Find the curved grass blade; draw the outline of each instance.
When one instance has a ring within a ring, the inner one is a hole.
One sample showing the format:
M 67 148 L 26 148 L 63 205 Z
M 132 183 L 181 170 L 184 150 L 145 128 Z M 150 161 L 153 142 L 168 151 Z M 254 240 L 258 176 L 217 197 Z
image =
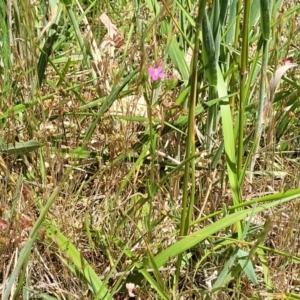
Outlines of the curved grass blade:
M 133 262 L 138 272 L 142 274 L 144 278 L 148 281 L 152 288 L 156 290 L 160 297 L 159 299 L 161 299 L 168 300 L 169 298 L 150 274 L 143 263 L 140 263 L 137 258 L 131 250 L 127 248 L 123 248 L 121 241 L 117 238 L 115 237 L 114 236 L 113 241 L 117 246 L 122 247 L 124 252 L 129 259 Z M 156 264 L 156 260 L 152 259 L 151 261 L 152 265 Z M 156 266 L 157 270 L 159 267 L 157 264 Z
M 71 243 L 69 239 L 62 234 L 53 224 L 49 224 L 45 225 L 46 235 L 56 243 L 63 253 L 67 255 L 72 262 L 76 268 L 84 277 L 88 284 L 90 289 L 94 295 L 99 295 L 98 299 L 109 300 L 107 299 L 112 299 L 112 296 L 105 285 L 103 283 L 93 269 L 89 264 L 82 256 L 75 246 Z
M 11 292 L 13 286 L 18 277 L 19 273 L 25 262 L 26 262 L 30 255 L 33 244 L 37 237 L 38 232 L 42 226 L 48 212 L 50 208 L 54 202 L 65 182 L 69 176 L 71 169 L 66 172 L 66 175 L 59 186 L 55 188 L 53 192 L 49 198 L 45 206 L 41 209 L 40 215 L 31 231 L 29 236 L 24 246 L 21 251 L 18 259 L 13 271 L 8 280 L 4 288 L 2 296 L 2 300 L 7 300 Z
M 247 209 L 230 214 L 206 227 L 197 231 L 182 239 L 177 242 L 161 252 L 154 258 L 158 268 L 164 265 L 172 258 L 190 249 L 199 243 L 203 241 L 214 234 L 235 223 L 239 222 L 249 216 L 268 209 L 275 206 L 292 200 L 300 196 L 300 189 L 296 189 L 276 194 L 271 197 L 264 197 L 253 200 L 260 201 L 264 199 L 268 199 L 272 201 L 272 202 L 264 204 L 260 204 L 256 207 Z M 273 201 L 271 200 L 278 198 L 280 200 Z

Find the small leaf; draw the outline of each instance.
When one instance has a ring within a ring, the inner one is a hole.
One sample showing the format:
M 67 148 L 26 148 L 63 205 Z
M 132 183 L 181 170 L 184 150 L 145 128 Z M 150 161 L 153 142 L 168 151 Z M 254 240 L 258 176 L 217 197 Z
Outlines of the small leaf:
M 72 1 L 70 0 L 60 0 L 61 3 L 66 6 L 70 6 L 72 3 Z
M 239 249 L 238 254 L 237 252 L 238 260 L 238 261 L 240 265 L 249 279 L 251 280 L 253 284 L 258 285 L 258 282 L 252 262 L 249 258 L 249 253 L 243 250 Z

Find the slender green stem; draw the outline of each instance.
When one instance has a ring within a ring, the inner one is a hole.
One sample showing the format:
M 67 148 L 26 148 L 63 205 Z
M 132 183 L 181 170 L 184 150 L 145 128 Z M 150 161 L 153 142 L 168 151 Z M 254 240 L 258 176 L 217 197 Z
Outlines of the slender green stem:
M 254 149 L 253 152 L 254 153 L 250 166 L 250 171 L 253 171 L 257 156 L 256 153 L 258 152 L 259 146 L 259 142 L 261 137 L 262 131 L 263 111 L 266 101 L 266 95 L 265 91 L 266 87 L 265 81 L 266 83 L 266 78 L 268 62 L 269 41 L 264 39 L 263 44 L 263 51 L 262 64 L 260 82 L 260 87 L 259 102 L 257 119 L 255 131 Z
M 148 188 L 149 200 L 149 204 L 148 225 L 148 242 L 150 243 L 152 239 L 152 231 L 150 227 L 151 225 L 151 220 L 153 205 L 152 197 L 153 193 L 152 192 L 155 182 L 155 162 L 156 152 L 155 154 L 156 148 L 156 135 L 155 131 L 153 127 L 152 112 L 152 105 L 153 101 L 154 91 L 152 88 L 151 91 L 150 100 L 149 98 L 148 100 L 146 95 L 145 99 L 147 99 L 147 108 L 149 125 L 150 150 L 150 155 L 151 159 L 150 166 L 150 179 Z
M 240 13 L 242 5 L 242 0 L 238 0 L 237 5 L 237 14 L 235 30 L 235 39 L 234 41 L 235 47 L 233 48 L 238 49 L 239 49 L 239 42 L 240 26 L 241 17 Z
M 240 102 L 239 125 L 239 131 L 238 150 L 237 171 L 238 179 L 242 170 L 243 148 L 244 129 L 245 117 L 245 106 L 247 94 L 245 88 L 247 80 L 248 56 L 248 36 L 249 30 L 248 26 L 249 22 L 251 1 L 249 0 L 244 0 L 244 16 L 243 20 L 242 39 L 241 59 L 240 82 Z
M 188 131 L 186 143 L 186 149 L 185 160 L 187 160 L 195 155 L 195 110 L 197 95 L 198 64 L 199 42 L 200 33 L 202 21 L 205 12 L 206 0 L 199 1 L 198 14 L 196 22 L 196 27 L 195 44 L 193 56 L 192 73 L 190 78 L 191 90 L 189 101 L 189 114 Z M 192 158 L 185 166 L 183 189 L 182 209 L 181 213 L 180 232 L 179 231 L 180 236 L 187 235 L 193 212 L 195 192 L 195 158 Z M 175 281 L 175 287 L 177 287 L 179 281 L 180 271 L 182 259 L 182 254 L 180 254 L 177 261 Z M 190 196 L 190 200 L 188 203 L 188 196 Z M 189 191 L 189 186 L 191 187 Z
M 186 150 L 185 159 L 187 159 L 195 154 L 195 136 L 194 132 L 195 124 L 195 110 L 197 94 L 197 79 L 198 67 L 197 67 L 199 47 L 199 38 L 201 26 L 202 18 L 200 23 L 199 16 L 198 16 L 196 33 L 195 44 L 193 59 L 192 71 L 191 80 L 191 90 L 189 102 L 189 114 L 188 131 L 186 143 Z M 194 170 L 195 159 L 191 159 L 185 166 L 184 178 L 183 189 L 183 193 L 182 208 L 180 230 L 180 235 L 186 235 L 188 231 L 190 221 L 188 217 L 192 217 L 189 211 L 187 214 L 188 205 L 193 207 L 193 202 L 194 196 L 191 192 L 190 197 L 190 203 L 188 204 L 189 184 L 194 185 L 194 182 L 190 182 L 191 177 L 190 172 Z M 207 1 L 200 1 L 199 8 L 202 3 Z M 199 12 L 200 15 L 200 9 Z
M 83 54 L 83 60 L 85 63 L 87 67 L 87 68 L 91 70 L 91 75 L 94 82 L 96 85 L 96 77 L 97 77 L 95 72 L 91 66 L 91 63 L 90 58 L 87 52 L 86 46 L 85 45 L 84 40 L 80 31 L 79 25 L 75 15 L 73 11 L 73 7 L 68 5 L 66 7 L 67 12 L 73 26 L 77 40 L 80 46 L 81 50 Z
M 151 161 L 150 176 L 150 180 L 152 184 L 154 181 L 154 166 L 155 156 L 156 142 L 155 144 L 156 139 L 154 135 L 153 123 L 152 116 L 152 109 L 153 97 L 154 93 L 153 89 L 151 90 L 150 101 L 147 101 L 147 110 L 149 125 L 150 144 L 150 153 Z

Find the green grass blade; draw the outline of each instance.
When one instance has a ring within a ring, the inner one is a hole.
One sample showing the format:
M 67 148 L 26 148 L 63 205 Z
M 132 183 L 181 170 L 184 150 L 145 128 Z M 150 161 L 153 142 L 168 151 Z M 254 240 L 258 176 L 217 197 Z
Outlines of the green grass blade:
M 193 233 L 177 242 L 161 252 L 155 256 L 155 261 L 158 268 L 166 264 L 171 258 L 175 257 L 179 254 L 184 252 L 190 249 L 194 246 L 203 241 L 209 237 L 235 223 L 239 222 L 252 214 L 267 210 L 267 209 L 275 206 L 292 200 L 300 196 L 300 189 L 297 189 L 277 194 L 277 195 L 280 200 L 273 201 L 269 203 L 255 206 L 257 207 L 242 210 L 226 216 L 223 218 L 209 225 L 204 228 Z M 272 195 L 272 196 L 276 199 L 276 195 Z M 264 199 L 268 199 L 266 196 Z
M 45 206 L 41 209 L 40 215 L 31 231 L 29 236 L 24 246 L 21 251 L 15 267 L 4 289 L 2 299 L 7 300 L 11 292 L 12 287 L 18 276 L 21 269 L 23 265 L 30 255 L 33 243 L 34 243 L 37 237 L 37 233 L 42 226 L 48 212 L 50 208 L 54 202 L 60 191 L 65 181 L 68 177 L 70 170 L 69 170 L 64 178 L 62 182 L 53 192 L 47 202 Z
M 168 53 L 171 59 L 178 70 L 182 77 L 183 82 L 184 80 L 185 85 L 187 85 L 189 78 L 189 67 L 187 64 L 182 51 L 180 51 L 180 49 L 177 40 L 176 42 L 176 37 L 173 37 L 167 49 L 167 53 Z
M 249 260 L 249 258 L 250 254 L 246 251 L 239 249 L 238 254 L 237 252 L 238 261 L 241 267 L 247 276 L 251 281 L 253 284 L 257 285 L 259 284 L 254 268 L 251 260 Z
M 68 256 L 74 265 L 84 277 L 88 283 L 89 286 L 94 295 L 96 294 L 100 295 L 98 299 L 113 299 L 107 288 L 100 279 L 88 262 L 83 258 L 81 254 L 68 238 L 63 235 L 54 225 L 49 223 L 44 225 L 46 232 L 47 236 L 56 243 L 63 253 Z
M 160 287 L 159 285 L 154 279 L 151 275 L 146 269 L 144 264 L 140 263 L 134 254 L 130 249 L 125 249 L 124 246 L 121 246 L 121 244 L 120 240 L 115 237 L 114 236 L 113 240 L 115 244 L 122 247 L 125 254 L 134 264 L 138 272 L 142 274 L 145 279 L 146 279 L 153 289 L 155 289 L 161 298 L 160 299 L 168 300 L 169 298 L 165 293 Z M 152 263 L 156 263 L 155 259 Z M 159 268 L 159 266 L 156 267 Z
M 231 279 L 231 277 L 230 275 L 231 271 L 236 259 L 237 259 L 239 249 L 237 248 L 236 248 L 227 260 L 224 265 L 222 270 L 219 274 L 215 282 L 214 283 L 212 288 L 215 289 L 220 287 L 226 283 L 227 281 Z
M 227 168 L 229 180 L 231 186 L 233 199 L 234 204 L 237 204 L 241 202 L 238 182 L 237 176 L 236 163 L 236 156 L 235 143 L 233 131 L 233 125 L 231 111 L 230 106 L 228 101 L 228 104 L 224 104 L 220 105 L 222 120 L 222 128 L 224 139 L 224 143 L 226 156 Z M 219 97 L 226 97 L 227 93 L 227 89 L 221 72 L 218 68 L 218 83 L 217 88 Z
M 110 107 L 117 98 L 119 94 L 138 72 L 138 70 L 135 70 L 125 77 L 121 85 L 114 87 L 111 93 L 106 99 L 99 110 L 95 119 L 90 125 L 85 135 L 84 139 L 85 143 L 89 142 L 94 131 L 101 118 L 104 114 Z
M 30 140 L 28 141 L 22 142 L 18 142 L 6 144 L 2 144 L 0 147 L 0 152 L 12 155 L 21 155 L 26 154 L 30 152 L 34 151 L 42 147 L 42 144 L 34 140 Z
M 218 79 L 217 70 L 217 61 L 215 44 L 212 31 L 208 17 L 206 13 L 207 12 L 205 12 L 202 24 L 202 44 L 203 42 L 202 51 L 202 61 L 203 59 L 204 72 L 208 81 L 210 86 L 216 86 L 217 84 Z

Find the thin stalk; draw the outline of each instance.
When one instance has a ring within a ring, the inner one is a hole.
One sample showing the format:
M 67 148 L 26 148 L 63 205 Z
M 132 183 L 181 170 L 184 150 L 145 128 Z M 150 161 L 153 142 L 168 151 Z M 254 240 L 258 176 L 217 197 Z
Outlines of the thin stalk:
M 262 123 L 263 115 L 263 111 L 266 101 L 266 92 L 265 94 L 266 86 L 266 78 L 268 62 L 269 41 L 264 39 L 263 44 L 263 51 L 262 64 L 260 82 L 259 104 L 258 109 L 257 121 L 255 131 L 254 150 L 253 152 L 254 154 L 251 161 L 250 168 L 250 182 L 252 182 L 252 173 L 257 158 L 257 154 L 259 147 L 259 143 L 261 136 L 262 132 L 262 128 L 263 122 Z
M 215 56 L 217 60 L 219 58 L 220 48 L 220 0 L 218 0 L 213 2 L 213 6 L 212 13 L 210 19 L 214 41 L 215 49 Z M 216 130 L 216 119 L 218 108 L 218 104 L 216 104 L 208 108 L 207 127 L 207 131 L 206 138 L 207 136 L 206 147 L 208 153 L 211 153 L 212 147 L 212 141 L 213 141 L 212 137 L 214 134 Z M 214 99 L 218 97 L 217 95 L 217 91 L 215 86 L 210 86 L 209 89 L 209 100 Z
M 23 247 L 21 251 L 18 259 L 10 276 L 7 280 L 4 290 L 2 294 L 2 299 L 7 300 L 11 292 L 12 287 L 16 280 L 20 272 L 23 265 L 27 262 L 31 252 L 32 247 L 37 237 L 37 235 L 45 220 L 49 210 L 53 204 L 60 191 L 68 178 L 73 168 L 67 170 L 66 174 L 63 179 L 59 186 L 55 188 L 44 207 L 41 208 L 40 214 L 31 231 L 28 238 Z
M 238 0 L 237 5 L 237 14 L 235 30 L 234 48 L 237 49 L 239 49 L 239 42 L 240 26 L 240 22 L 241 18 L 240 13 L 242 5 L 242 0 Z
M 240 101 L 239 124 L 239 131 L 238 148 L 237 171 L 238 179 L 242 171 L 242 166 L 243 152 L 244 154 L 243 147 L 244 130 L 245 114 L 245 106 L 247 94 L 247 90 L 245 88 L 247 80 L 248 56 L 248 36 L 249 30 L 248 26 L 250 17 L 250 10 L 251 0 L 244 0 L 244 16 L 243 20 L 242 39 L 241 59 L 240 82 Z
M 215 134 L 216 126 L 217 111 L 218 105 L 216 104 L 208 108 L 207 126 L 206 143 L 206 148 L 209 154 L 210 153 L 211 153 L 213 145 L 212 143 L 213 139 L 213 135 Z M 214 86 L 210 86 L 209 89 L 209 100 L 215 99 L 219 96 L 216 96 L 216 89 Z
M 235 25 L 234 29 L 230 29 L 230 30 L 234 30 L 234 37 L 233 41 L 230 39 L 227 40 L 227 44 L 229 44 L 233 42 L 233 48 L 235 49 L 239 49 L 239 44 L 240 22 L 240 18 L 241 0 L 237 1 L 238 0 L 234 0 L 231 5 L 235 5 L 235 10 L 233 7 L 229 17 L 232 18 L 236 15 L 236 18 Z M 234 116 L 235 105 L 236 101 L 236 95 L 234 95 L 229 98 L 232 116 Z M 237 53 L 233 52 L 233 66 L 230 67 L 233 71 L 238 65 L 239 58 Z M 237 80 L 237 76 L 235 72 L 232 72 L 232 75 L 230 81 L 229 86 L 236 86 Z M 229 51 L 227 55 L 227 59 L 228 69 L 230 64 L 231 59 L 230 56 L 230 52 Z M 226 73 L 224 75 L 226 78 Z
M 10 43 L 12 42 L 10 39 L 10 30 L 6 20 L 9 16 L 7 14 L 6 4 L 5 1 L 0 1 L 0 19 L 1 41 L 1 47 L 0 51 L 1 55 L 1 59 L 3 64 L 3 66 L 4 84 L 5 82 L 4 89 L 3 89 L 5 93 L 9 90 L 11 82 L 11 77 L 10 73 L 11 67 L 11 53 L 10 48 L 11 50 Z
M 201 25 L 203 14 L 200 16 L 200 7 L 204 9 L 207 0 L 202 0 L 199 4 L 199 8 L 196 32 L 194 53 L 193 54 L 193 60 L 191 80 L 191 90 L 189 102 L 189 112 L 188 131 L 186 143 L 186 150 L 185 159 L 195 155 L 195 111 L 197 95 L 197 89 L 198 67 L 197 67 L 199 48 L 199 40 Z M 194 195 L 191 191 L 190 196 L 190 201 L 188 205 L 188 199 L 189 194 L 188 189 L 190 183 L 192 189 L 196 183 L 193 180 L 194 174 L 193 170 L 195 170 L 195 157 L 185 165 L 183 188 L 182 212 L 181 216 L 180 235 L 186 235 L 188 231 L 191 215 L 190 210 L 193 209 L 194 201 Z M 192 170 L 192 176 L 189 175 Z M 199 17 L 201 17 L 201 22 Z
M 144 93 L 147 104 L 147 110 L 149 126 L 149 130 L 150 148 L 149 148 L 151 160 L 150 161 L 150 177 L 148 186 L 149 204 L 148 225 L 148 242 L 149 244 L 152 240 L 151 219 L 153 207 L 153 203 L 152 199 L 153 193 L 153 188 L 155 184 L 155 169 L 156 147 L 156 135 L 155 131 L 153 127 L 152 112 L 152 105 L 153 103 L 154 91 L 152 87 L 151 92 L 150 98 L 149 100 L 145 92 L 145 95 Z
M 236 11 L 237 15 L 235 25 L 234 45 L 233 49 L 240 49 L 239 43 L 240 33 L 241 12 L 242 4 L 242 0 L 238 0 L 237 5 Z M 236 65 L 239 65 L 239 56 L 238 54 L 234 52 L 233 57 L 234 57 L 234 61 Z M 236 78 L 234 78 L 235 83 L 236 82 Z M 234 98 L 235 100 L 235 97 Z M 233 105 L 234 107 L 234 104 Z
M 195 190 L 195 128 L 195 109 L 197 96 L 198 62 L 199 45 L 200 41 L 200 33 L 202 21 L 205 12 L 206 0 L 200 0 L 198 8 L 198 14 L 196 22 L 196 26 L 195 43 L 193 55 L 192 73 L 190 78 L 191 90 L 189 101 L 189 112 L 188 131 L 186 143 L 186 149 L 185 160 L 187 160 L 191 157 L 193 157 L 185 166 L 183 188 L 183 193 L 181 217 L 180 228 L 179 235 L 183 236 L 187 235 L 193 213 Z M 177 261 L 175 279 L 175 283 L 174 287 L 178 286 L 180 271 L 182 260 L 182 254 L 180 254 Z M 190 185 L 190 191 L 188 190 Z M 188 202 L 188 196 L 190 197 Z
M 87 68 L 91 70 L 91 73 L 93 80 L 96 80 L 96 76 L 97 78 L 95 71 L 91 67 L 91 63 L 85 46 L 84 41 L 79 28 L 76 17 L 72 9 L 72 7 L 67 5 L 66 8 L 67 12 L 73 26 L 74 32 L 80 47 L 83 54 L 83 58 Z

